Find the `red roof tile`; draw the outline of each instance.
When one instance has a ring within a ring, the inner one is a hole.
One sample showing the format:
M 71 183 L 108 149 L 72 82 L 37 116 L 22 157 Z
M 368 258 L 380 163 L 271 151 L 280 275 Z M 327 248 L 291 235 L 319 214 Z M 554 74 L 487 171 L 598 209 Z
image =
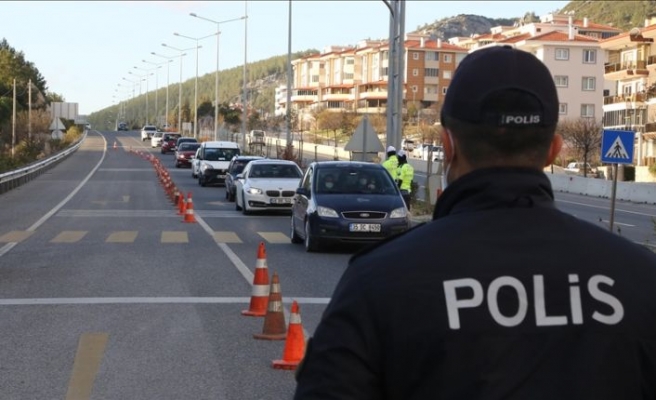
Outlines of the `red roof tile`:
M 563 32 L 559 31 L 552 31 L 526 39 L 526 40 L 543 41 L 564 41 L 562 42 L 570 41 L 568 33 Z M 573 41 L 580 42 L 590 42 L 595 43 L 599 42 L 599 40 L 588 36 L 576 34 L 575 33 Z

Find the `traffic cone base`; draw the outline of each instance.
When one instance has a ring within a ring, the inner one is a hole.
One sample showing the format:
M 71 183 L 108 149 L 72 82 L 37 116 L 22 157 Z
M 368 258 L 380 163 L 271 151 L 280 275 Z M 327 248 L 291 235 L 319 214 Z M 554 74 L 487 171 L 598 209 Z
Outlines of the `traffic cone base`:
M 260 242 L 258 248 L 256 265 L 252 287 L 252 291 L 249 309 L 241 312 L 244 316 L 262 317 L 266 316 L 270 292 L 268 269 L 266 259 L 266 251 L 264 242 Z
M 294 370 L 297 368 L 305 354 L 305 340 L 301 320 L 298 303 L 294 301 L 291 308 L 291 313 L 285 346 L 283 353 L 283 359 L 272 361 L 272 368 L 279 369 Z
M 270 287 L 270 293 L 262 333 L 253 335 L 254 339 L 271 340 L 282 340 L 286 339 L 287 335 L 283 310 L 282 299 L 278 275 L 274 273 L 272 279 Z

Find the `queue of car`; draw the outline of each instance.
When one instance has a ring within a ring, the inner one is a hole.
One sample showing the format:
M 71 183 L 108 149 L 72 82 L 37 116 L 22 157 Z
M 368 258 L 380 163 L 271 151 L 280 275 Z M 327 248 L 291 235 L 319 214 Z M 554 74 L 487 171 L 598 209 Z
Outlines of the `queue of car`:
M 290 242 L 303 245 L 307 252 L 321 251 L 331 245 L 352 244 L 370 244 L 403 232 L 411 228 L 410 215 L 397 185 L 381 164 L 357 161 L 317 161 L 312 163 L 303 171 L 295 161 L 268 158 L 254 155 L 242 155 L 238 143 L 226 141 L 212 141 L 198 142 L 197 138 L 180 136 L 176 133 L 163 133 L 161 139 L 161 154 L 175 151 L 174 164 L 176 168 L 190 168 L 192 178 L 197 179 L 200 186 L 224 186 L 226 201 L 235 203 L 235 210 L 247 215 L 258 213 L 281 213 L 290 215 Z

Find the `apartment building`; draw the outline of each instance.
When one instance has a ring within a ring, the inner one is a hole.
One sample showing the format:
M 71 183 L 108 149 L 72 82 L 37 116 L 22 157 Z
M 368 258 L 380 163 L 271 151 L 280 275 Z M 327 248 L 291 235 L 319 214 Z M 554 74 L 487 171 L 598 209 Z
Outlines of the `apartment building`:
M 603 119 L 604 127 L 608 129 L 624 129 L 636 131 L 634 157 L 636 166 L 646 166 L 656 163 L 656 57 L 656 47 L 654 43 L 656 36 L 656 19 L 652 18 L 645 21 L 645 26 L 640 28 L 636 27 L 627 32 L 600 41 L 600 46 L 604 53 L 604 78 L 613 84 L 604 96 L 604 114 Z
M 304 112 L 318 108 L 336 111 L 346 110 L 361 113 L 382 113 L 386 112 L 389 63 L 389 47 L 387 41 L 365 40 L 352 47 L 331 46 L 318 55 L 310 56 L 292 61 L 294 73 L 294 91 L 292 97 L 293 107 Z M 453 74 L 458 64 L 467 53 L 466 49 L 438 40 L 429 40 L 428 35 L 408 34 L 405 39 L 404 92 L 403 97 L 405 110 L 412 103 L 416 109 L 429 114 L 437 115 L 437 108 L 443 99 Z
M 274 116 L 285 116 L 287 111 L 287 85 L 283 84 L 275 88 L 274 99 L 275 99 L 274 104 L 275 105 Z

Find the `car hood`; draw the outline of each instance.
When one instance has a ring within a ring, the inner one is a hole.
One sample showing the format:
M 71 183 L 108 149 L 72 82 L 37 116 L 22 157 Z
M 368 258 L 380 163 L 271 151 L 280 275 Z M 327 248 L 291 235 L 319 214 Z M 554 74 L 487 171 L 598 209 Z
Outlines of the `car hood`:
M 351 211 L 372 211 L 389 212 L 404 205 L 403 199 L 400 195 L 378 194 L 322 194 L 314 194 L 314 200 L 317 206 L 321 206 L 330 208 L 338 212 Z
M 276 189 L 295 190 L 299 185 L 301 178 L 248 178 L 247 184 L 251 187 L 263 189 Z

